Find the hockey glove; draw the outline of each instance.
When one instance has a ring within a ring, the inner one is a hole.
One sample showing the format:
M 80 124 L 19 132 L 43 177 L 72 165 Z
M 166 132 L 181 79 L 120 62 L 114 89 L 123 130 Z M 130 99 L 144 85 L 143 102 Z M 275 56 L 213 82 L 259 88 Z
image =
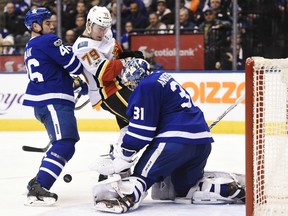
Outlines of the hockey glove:
M 140 51 L 125 51 L 121 53 L 120 52 L 119 59 L 123 59 L 129 57 L 131 57 L 134 58 L 132 57 L 144 59 L 144 56 L 142 52 Z
M 130 163 L 131 166 L 128 169 L 128 167 L 125 169 L 120 168 L 122 169 L 119 173 L 122 177 L 125 176 L 130 176 L 131 172 L 130 168 L 133 166 L 137 158 L 138 157 L 134 157 L 136 153 L 136 151 L 135 150 L 131 150 L 123 148 L 118 146 L 118 149 L 116 144 L 115 146 L 114 144 L 113 154 L 114 158 L 115 156 L 114 163 L 117 163 L 118 161 L 121 163 L 123 163 L 125 161 L 129 163 Z M 119 161 L 124 161 L 122 162 Z
M 81 95 L 87 95 L 88 93 L 88 86 L 78 75 L 77 77 L 73 77 L 74 82 L 73 84 L 74 92 L 76 92 Z
M 115 158 L 112 154 L 108 154 L 97 159 L 93 167 L 91 167 L 91 169 L 96 171 L 100 174 L 105 175 L 119 174 L 128 170 L 133 166 L 134 162 L 135 161 L 127 161 L 121 158 Z
M 95 165 L 91 168 L 101 174 L 104 175 L 118 174 L 126 172 L 134 165 L 135 159 L 132 159 L 136 152 L 134 151 L 123 149 L 122 149 L 120 153 L 119 151 L 115 152 L 115 148 L 113 154 L 104 155 L 99 158 L 95 163 Z

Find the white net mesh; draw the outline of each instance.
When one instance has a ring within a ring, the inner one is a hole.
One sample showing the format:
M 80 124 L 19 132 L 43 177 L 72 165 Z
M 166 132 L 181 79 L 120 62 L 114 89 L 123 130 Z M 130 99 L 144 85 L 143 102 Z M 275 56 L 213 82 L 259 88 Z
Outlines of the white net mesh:
M 253 86 L 254 97 L 253 100 L 253 122 L 254 126 L 253 133 L 253 162 L 254 172 L 253 176 L 254 192 L 254 215 L 259 216 L 274 215 L 272 216 L 283 215 L 288 215 L 288 146 L 287 123 L 287 99 L 288 77 L 288 59 L 266 59 L 259 57 L 254 57 Z

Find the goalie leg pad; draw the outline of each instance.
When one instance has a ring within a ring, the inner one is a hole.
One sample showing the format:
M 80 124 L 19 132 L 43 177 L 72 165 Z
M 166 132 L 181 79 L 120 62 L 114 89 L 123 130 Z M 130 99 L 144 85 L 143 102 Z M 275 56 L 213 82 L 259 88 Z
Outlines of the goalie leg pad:
M 192 195 L 192 203 L 197 204 L 222 204 L 241 203 L 245 203 L 245 190 L 234 177 L 228 173 L 228 175 L 220 177 L 217 177 L 217 175 L 207 175 L 201 179 L 196 190 Z
M 128 210 L 132 204 L 130 204 L 130 200 L 124 196 L 122 192 L 129 193 L 133 193 L 133 190 L 128 188 L 128 189 L 123 185 L 122 184 L 121 176 L 116 174 L 109 176 L 109 178 L 96 184 L 93 189 L 94 203 L 94 209 L 99 211 L 117 213 L 123 213 L 127 211 L 129 211 Z M 120 190 L 121 187 L 122 193 Z
M 151 198 L 154 200 L 175 200 L 175 192 L 174 187 L 171 181 L 171 177 L 169 176 L 162 180 L 164 181 L 158 182 L 153 184 L 151 194 Z
M 208 204 L 206 205 L 221 204 L 230 204 L 235 202 L 234 200 L 230 198 L 226 198 L 222 196 L 219 194 L 212 192 L 200 191 L 196 191 L 193 195 L 192 199 L 192 203 L 195 204 L 199 204 L 203 205 Z
M 105 180 L 99 182 L 93 187 L 92 192 L 94 199 L 94 203 L 95 203 L 99 200 L 109 199 L 116 198 L 118 195 L 114 189 L 111 184 L 114 182 L 122 181 L 120 175 L 115 175 L 117 174 L 110 176 Z
M 131 208 L 131 210 L 134 210 L 138 208 L 140 204 L 147 195 L 148 193 L 146 192 L 147 188 L 146 183 L 141 179 L 137 177 L 132 177 L 134 176 L 127 178 L 131 182 L 133 186 L 134 184 L 133 196 L 134 204 Z
M 123 213 L 129 210 L 133 210 L 139 207 L 139 205 L 146 196 L 147 195 L 146 191 L 146 186 L 145 182 L 141 179 L 136 177 L 129 177 L 124 179 L 115 181 L 114 180 L 110 182 L 106 180 L 106 188 L 105 193 L 101 188 L 103 188 L 103 181 L 97 185 L 97 190 L 94 189 L 94 199 L 95 203 L 94 208 L 99 211 L 118 213 Z M 107 192 L 111 193 L 109 198 Z M 103 191 L 105 194 L 103 196 Z M 100 197 L 99 191 L 101 195 Z
M 213 177 L 216 178 L 220 177 L 225 178 L 232 178 L 235 182 L 239 183 L 244 189 L 246 187 L 245 180 L 245 175 L 242 174 L 232 173 L 217 171 L 205 171 L 204 173 L 204 177 L 211 177 L 209 178 Z
M 118 198 L 112 198 L 114 199 L 104 200 L 99 201 L 94 205 L 95 210 L 105 212 L 120 213 L 124 213 L 128 211 L 130 207 L 130 205 L 128 205 L 120 199 Z
M 237 185 L 232 183 L 231 183 L 227 185 L 226 194 L 228 195 L 224 196 L 223 197 L 220 193 L 205 191 L 196 191 L 193 193 L 192 202 L 194 204 L 236 204 L 234 203 L 244 204 L 245 202 L 245 190 Z
M 151 195 L 153 200 L 173 200 L 177 203 L 181 203 L 192 204 L 190 203 L 199 204 L 218 204 L 241 203 L 245 203 L 245 176 L 241 174 L 237 174 L 224 172 L 205 172 L 203 178 L 193 187 L 189 191 L 185 197 L 175 197 L 174 187 L 171 181 L 170 177 L 168 177 L 163 181 L 159 183 L 155 183 L 152 187 L 152 193 Z

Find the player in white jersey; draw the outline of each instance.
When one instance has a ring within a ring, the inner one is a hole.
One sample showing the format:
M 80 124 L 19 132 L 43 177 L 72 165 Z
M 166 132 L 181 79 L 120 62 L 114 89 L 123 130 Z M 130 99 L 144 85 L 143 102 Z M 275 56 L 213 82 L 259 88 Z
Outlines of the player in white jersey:
M 120 82 L 120 78 L 118 76 L 121 72 L 123 68 L 123 64 L 132 57 L 137 57 L 144 58 L 142 52 L 138 51 L 132 52 L 123 52 L 123 51 L 120 45 L 113 37 L 111 29 L 112 18 L 109 10 L 105 7 L 94 6 L 90 10 L 87 16 L 86 28 L 82 35 L 78 37 L 73 46 L 73 50 L 75 54 L 81 62 L 84 67 L 84 76 L 89 88 L 88 94 L 93 108 L 96 108 L 97 104 L 101 103 L 101 107 L 106 110 L 115 115 L 120 131 L 120 135 L 118 141 L 114 145 L 114 146 L 121 142 L 123 136 L 127 129 L 129 120 L 126 114 L 126 110 L 128 105 L 128 100 L 131 94 L 131 90 L 130 90 Z M 103 179 L 104 175 L 100 175 L 99 180 Z
M 87 16 L 86 28 L 82 35 L 78 37 L 73 46 L 73 51 L 81 62 L 84 67 L 84 76 L 89 86 L 89 96 L 91 103 L 94 108 L 99 103 L 101 103 L 101 107 L 115 115 L 120 129 L 121 129 L 128 125 L 128 119 L 126 115 L 126 111 L 129 95 L 130 97 L 131 92 L 128 88 L 122 85 L 118 76 L 121 73 L 123 66 L 127 59 L 118 59 L 123 51 L 120 45 L 113 37 L 111 27 L 112 19 L 109 10 L 105 7 L 94 6 L 90 10 Z

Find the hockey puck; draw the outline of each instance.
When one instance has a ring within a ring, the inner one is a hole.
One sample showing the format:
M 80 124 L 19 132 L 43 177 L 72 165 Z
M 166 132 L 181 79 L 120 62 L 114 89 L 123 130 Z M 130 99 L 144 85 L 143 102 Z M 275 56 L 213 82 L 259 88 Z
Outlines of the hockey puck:
M 73 177 L 69 174 L 65 174 L 63 178 L 63 180 L 67 183 L 71 182 L 72 178 Z

